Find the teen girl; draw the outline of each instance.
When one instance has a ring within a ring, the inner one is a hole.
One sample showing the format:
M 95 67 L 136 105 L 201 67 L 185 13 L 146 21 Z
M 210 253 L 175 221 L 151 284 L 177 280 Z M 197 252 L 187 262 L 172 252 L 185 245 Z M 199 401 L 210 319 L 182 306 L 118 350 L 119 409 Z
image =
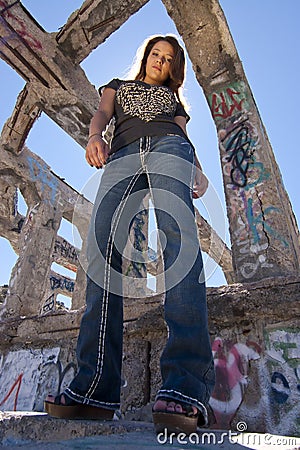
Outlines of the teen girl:
M 68 388 L 57 397 L 48 396 L 45 405 L 46 411 L 54 417 L 111 419 L 120 405 L 123 318 L 122 313 L 122 253 L 126 243 L 131 222 L 138 210 L 145 193 L 149 191 L 154 207 L 163 250 L 165 291 L 164 315 L 168 330 L 168 339 L 161 356 L 162 385 L 157 394 L 153 409 L 153 418 L 157 432 L 164 430 L 189 433 L 196 431 L 197 424 L 207 425 L 207 406 L 214 383 L 214 372 L 212 355 L 207 325 L 207 310 L 202 258 L 197 233 L 192 198 L 201 196 L 207 190 L 207 180 L 202 171 L 194 150 L 187 136 L 186 123 L 189 118 L 181 102 L 179 91 L 184 81 L 185 71 L 185 53 L 175 37 L 168 35 L 151 37 L 146 44 L 138 73 L 133 80 L 114 79 L 103 88 L 99 107 L 91 122 L 89 139 L 86 151 L 86 159 L 89 164 L 97 168 L 105 167 L 94 207 L 88 239 L 88 260 L 86 301 L 87 307 L 82 319 L 77 347 L 78 372 Z M 110 148 L 103 138 L 103 133 L 112 117 L 116 118 L 114 135 Z

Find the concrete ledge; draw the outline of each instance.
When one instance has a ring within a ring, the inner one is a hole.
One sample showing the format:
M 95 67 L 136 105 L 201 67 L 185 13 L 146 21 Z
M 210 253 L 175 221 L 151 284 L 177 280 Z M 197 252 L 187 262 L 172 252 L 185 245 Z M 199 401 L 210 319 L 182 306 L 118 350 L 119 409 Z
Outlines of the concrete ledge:
M 251 443 L 255 443 L 255 448 L 266 448 L 263 443 L 277 443 L 276 448 L 285 450 L 294 450 L 300 443 L 300 438 L 271 435 L 265 435 L 257 433 L 239 433 L 234 431 L 214 430 L 200 430 L 189 437 L 182 434 L 177 438 L 163 434 L 156 436 L 152 424 L 147 422 L 138 422 L 118 420 L 103 422 L 98 421 L 70 420 L 54 419 L 43 413 L 23 412 L 0 412 L 0 448 L 14 450 L 22 450 L 26 449 L 35 450 L 52 450 L 79 449 L 86 450 L 90 449 L 129 450 L 140 450 L 144 448 L 148 450 L 183 448 L 192 448 L 230 450 L 246 450 Z M 270 445 L 271 449 L 275 447 Z
M 209 328 L 212 333 L 218 333 L 222 329 L 229 328 L 236 325 L 237 321 L 246 326 L 252 323 L 254 319 L 262 318 L 267 319 L 269 324 L 284 320 L 296 320 L 299 316 L 300 284 L 300 277 L 279 277 L 270 278 L 253 283 L 235 284 L 207 289 L 207 297 L 209 316 Z M 71 339 L 77 338 L 82 314 L 85 308 L 83 307 L 78 310 L 64 311 L 58 311 L 42 316 L 18 317 L 2 320 L 0 326 L 0 345 L 1 351 L 16 345 L 34 342 L 36 346 L 55 342 L 64 335 Z M 128 299 L 124 302 L 124 313 L 127 332 L 133 334 L 144 327 L 144 332 L 153 330 L 153 322 L 158 329 L 165 330 L 163 319 L 163 309 L 161 295 L 139 300 L 139 303 L 135 298 L 134 307 Z
M 224 450 L 231 449 L 238 450 L 246 448 L 236 443 L 230 442 L 229 433 L 221 430 L 203 430 L 193 436 L 193 443 L 188 442 L 188 437 L 180 436 L 187 442 L 177 442 L 175 437 L 171 438 L 164 435 L 157 439 L 152 423 L 117 420 L 104 422 L 96 421 L 54 419 L 43 413 L 23 412 L 0 412 L 0 448 L 13 450 L 22 449 L 50 450 L 74 449 L 95 449 L 126 450 L 135 449 L 139 450 L 145 448 L 149 450 L 161 448 L 168 449 L 174 449 L 174 445 L 180 444 L 185 446 L 189 443 L 188 448 L 195 447 L 195 440 L 199 440 L 202 449 L 216 448 Z
M 153 424 L 142 422 L 132 422 L 119 420 L 107 421 L 77 420 L 73 420 L 57 419 L 50 417 L 45 413 L 23 412 L 0 412 L 0 445 L 8 446 L 15 445 L 25 445 L 31 442 L 55 442 L 63 440 L 68 440 L 83 437 L 103 435 L 118 434 L 147 431 L 154 434 Z

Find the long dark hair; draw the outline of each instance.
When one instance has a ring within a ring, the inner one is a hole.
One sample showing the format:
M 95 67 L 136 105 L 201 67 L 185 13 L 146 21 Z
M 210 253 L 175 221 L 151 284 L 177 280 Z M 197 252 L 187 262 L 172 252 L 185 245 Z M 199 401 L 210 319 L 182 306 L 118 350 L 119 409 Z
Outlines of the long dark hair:
M 173 48 L 174 52 L 174 56 L 171 63 L 170 70 L 170 75 L 164 83 L 164 85 L 170 88 L 176 95 L 178 100 L 181 101 L 179 92 L 180 88 L 183 84 L 185 77 L 185 56 L 183 48 L 180 45 L 178 41 L 174 36 L 170 35 L 163 36 L 159 35 L 150 38 L 146 43 L 143 56 L 142 57 L 139 70 L 136 76 L 135 75 L 135 80 L 143 80 L 146 76 L 146 65 L 148 57 L 154 45 L 160 41 L 165 41 L 169 43 Z

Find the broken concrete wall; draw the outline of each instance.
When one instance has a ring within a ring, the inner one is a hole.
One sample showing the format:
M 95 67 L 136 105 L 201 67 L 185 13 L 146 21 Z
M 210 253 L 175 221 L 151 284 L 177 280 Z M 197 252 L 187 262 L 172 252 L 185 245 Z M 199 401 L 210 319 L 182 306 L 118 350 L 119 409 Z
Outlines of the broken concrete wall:
M 260 283 L 231 285 L 226 287 L 208 289 L 209 326 L 216 372 L 216 385 L 210 401 L 216 419 L 211 428 L 231 429 L 235 430 L 238 423 L 242 421 L 250 432 L 267 432 L 288 435 L 298 435 L 300 411 L 299 401 L 300 379 L 300 362 L 299 293 L 299 281 L 295 279 L 286 279 L 274 280 L 270 279 Z M 124 377 L 127 386 L 123 389 L 123 405 L 125 417 L 138 419 L 149 418 L 149 409 L 144 407 L 146 398 L 153 401 L 161 382 L 158 371 L 160 354 L 165 344 L 167 333 L 162 317 L 162 307 L 158 307 L 126 325 L 124 359 Z M 141 365 L 132 365 L 132 360 L 140 361 Z
M 300 336 L 298 304 L 300 282 L 294 279 L 279 279 L 244 285 L 240 284 L 208 289 L 209 324 L 216 371 L 216 385 L 210 401 L 216 418 L 213 428 L 236 429 L 237 422 L 244 422 L 249 431 L 295 435 L 299 433 L 300 347 Z M 23 319 L 19 324 L 16 336 L 6 350 L 2 350 L 0 377 L 0 410 L 30 410 L 41 411 L 44 397 L 49 392 L 56 393 L 63 389 L 75 372 L 75 346 L 80 320 L 80 313 L 57 313 L 54 329 L 49 316 L 42 317 L 38 320 Z M 155 395 L 160 386 L 159 358 L 167 337 L 167 331 L 163 318 L 162 306 L 158 302 L 137 318 L 135 309 L 126 309 L 123 363 L 122 411 L 127 419 L 149 420 L 149 403 L 154 401 Z M 68 333 L 69 339 L 55 338 Z

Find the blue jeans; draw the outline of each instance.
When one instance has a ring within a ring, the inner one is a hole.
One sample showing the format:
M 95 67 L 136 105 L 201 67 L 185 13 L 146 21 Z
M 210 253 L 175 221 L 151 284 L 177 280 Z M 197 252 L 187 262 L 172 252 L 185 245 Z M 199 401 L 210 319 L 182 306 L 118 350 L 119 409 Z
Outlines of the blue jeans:
M 87 254 L 88 258 L 86 299 L 87 306 L 81 324 L 77 347 L 78 373 L 64 393 L 70 398 L 81 403 L 117 410 L 120 405 L 123 320 L 122 275 L 122 253 L 126 244 L 131 223 L 146 193 L 150 191 L 158 228 L 162 237 L 161 244 L 163 252 L 165 292 L 164 316 L 168 329 L 168 339 L 161 356 L 162 385 L 156 398 L 166 398 L 180 401 L 197 407 L 207 417 L 206 407 L 214 385 L 214 368 L 207 323 L 206 295 L 202 259 L 196 227 L 192 197 L 192 188 L 195 168 L 193 148 L 184 138 L 174 135 L 161 137 L 144 137 L 121 149 L 109 157 L 101 181 L 94 206 L 88 238 Z

